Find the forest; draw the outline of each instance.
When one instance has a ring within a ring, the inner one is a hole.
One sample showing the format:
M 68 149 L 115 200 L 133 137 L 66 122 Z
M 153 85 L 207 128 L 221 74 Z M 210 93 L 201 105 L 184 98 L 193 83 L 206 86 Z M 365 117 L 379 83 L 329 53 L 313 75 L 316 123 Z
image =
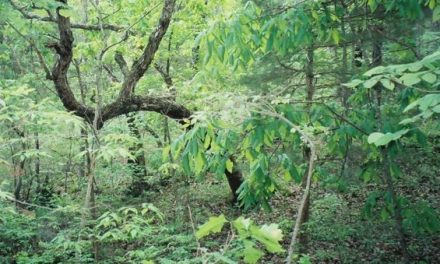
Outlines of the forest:
M 440 263 L 440 0 L 432 0 L 30 0 L 0 0 L 0 263 L 38 264 L 61 263 L 130 263 L 153 264 L 190 263 L 300 263 Z

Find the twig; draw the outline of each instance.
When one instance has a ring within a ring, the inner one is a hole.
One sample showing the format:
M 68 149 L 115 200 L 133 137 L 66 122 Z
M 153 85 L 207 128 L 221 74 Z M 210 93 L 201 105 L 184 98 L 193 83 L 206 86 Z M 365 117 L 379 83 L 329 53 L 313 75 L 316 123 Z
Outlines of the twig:
M 51 80 L 52 76 L 49 69 L 44 60 L 44 58 L 41 53 L 37 46 L 35 44 L 33 40 L 29 38 L 24 35 L 14 26 L 11 23 L 7 22 L 6 22 L 12 29 L 30 44 L 35 50 L 37 54 L 39 61 L 45 72 L 46 74 L 46 78 Z
M 196 235 L 196 231 L 194 222 L 192 214 L 190 205 L 188 203 L 187 206 L 189 214 L 191 225 L 195 239 L 196 239 L 197 247 L 196 256 L 199 256 L 200 250 L 201 252 L 201 246 L 199 241 Z

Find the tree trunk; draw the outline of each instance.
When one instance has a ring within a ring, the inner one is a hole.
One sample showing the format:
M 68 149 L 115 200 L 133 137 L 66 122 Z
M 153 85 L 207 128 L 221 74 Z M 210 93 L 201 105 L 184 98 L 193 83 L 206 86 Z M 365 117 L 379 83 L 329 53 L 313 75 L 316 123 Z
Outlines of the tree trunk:
M 236 204 L 238 200 L 238 192 L 237 192 L 244 180 L 241 171 L 236 167 L 238 166 L 233 166 L 233 169 L 231 173 L 227 170 L 225 170 L 225 174 L 230 188 L 232 193 L 232 204 Z M 233 163 L 236 164 L 235 159 L 232 155 L 230 158 Z
M 305 71 L 307 90 L 307 96 L 306 100 L 307 102 L 307 110 L 310 116 L 311 107 L 314 96 L 315 91 L 314 68 L 314 54 L 313 43 L 307 50 L 307 60 L 306 64 Z M 310 212 L 310 193 L 308 193 L 305 198 L 304 203 L 304 210 L 300 220 L 300 224 L 301 226 L 309 220 Z M 302 253 L 307 252 L 308 248 L 308 237 L 306 233 L 306 230 L 302 230 L 299 236 L 299 244 L 301 245 L 300 249 Z M 304 159 L 308 161 L 311 157 L 310 147 L 306 146 L 304 148 Z M 302 181 L 302 187 L 305 188 L 307 183 L 307 169 Z

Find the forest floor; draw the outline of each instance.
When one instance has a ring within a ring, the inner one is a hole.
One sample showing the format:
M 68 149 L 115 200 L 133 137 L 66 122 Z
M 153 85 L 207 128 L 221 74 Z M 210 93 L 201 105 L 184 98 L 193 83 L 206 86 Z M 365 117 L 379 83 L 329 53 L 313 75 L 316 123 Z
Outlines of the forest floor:
M 209 178 L 199 181 L 192 179 L 188 182 L 178 177 L 160 179 L 156 176 L 152 178 L 151 186 L 139 197 L 127 196 L 129 182 L 112 182 L 112 175 L 105 172 L 96 179 L 100 188 L 97 196 L 98 216 L 109 210 L 114 211 L 121 207 L 137 207 L 144 203 L 150 203 L 157 207 L 164 216 L 163 222 L 155 222 L 150 231 L 145 231 L 146 240 L 105 243 L 100 245 L 100 263 L 126 263 L 126 259 L 149 259 L 161 264 L 184 263 L 200 263 L 204 256 L 214 252 L 220 252 L 225 246 L 228 235 L 228 228 L 226 224 L 221 233 L 208 236 L 197 242 L 194 235 L 195 229 L 213 216 L 224 214 L 228 220 L 234 220 L 240 216 L 251 219 L 259 225 L 277 223 L 283 232 L 282 246 L 286 250 L 289 246 L 292 230 L 295 223 L 298 206 L 302 196 L 302 189 L 295 184 L 286 184 L 281 191 L 276 192 L 270 202 L 271 207 L 270 211 L 259 208 L 245 211 L 231 204 L 231 193 L 226 181 Z M 372 217 L 366 217 L 366 207 L 375 191 L 384 190 L 382 182 L 363 182 L 354 174 L 339 178 L 339 182 L 320 180 L 313 183 L 311 199 L 310 217 L 304 229 L 307 247 L 304 251 L 310 257 L 311 263 L 404 263 L 399 247 L 394 221 L 385 211 L 375 208 L 371 210 Z M 427 201 L 438 213 L 440 209 L 440 158 L 439 151 L 434 149 L 428 154 L 420 154 L 416 148 L 397 160 L 402 173 L 395 181 L 398 192 L 415 206 L 417 213 L 422 213 L 423 204 L 418 204 L 421 199 Z M 72 229 L 71 225 L 79 222 L 80 215 L 74 209 L 68 218 L 62 212 L 36 218 L 33 222 L 26 221 L 26 226 L 31 224 L 39 229 L 38 233 L 42 234 L 34 244 L 35 249 L 40 242 L 50 243 L 58 233 L 63 237 L 63 232 Z M 427 234 L 417 234 L 411 231 L 407 235 L 408 248 L 411 254 L 412 263 L 440 263 L 440 238 Z M 75 208 L 82 205 L 81 197 L 73 189 L 71 193 L 63 193 L 63 197 L 55 201 L 62 206 L 71 203 Z M 284 263 L 287 254 L 266 254 L 260 263 Z M 407 225 L 418 225 L 411 222 L 411 215 L 405 215 Z M 224 256 L 228 257 L 235 252 L 232 246 Z M 22 230 L 22 226 L 9 223 L 9 226 Z M 114 189 L 109 186 L 117 186 L 118 191 L 107 192 Z M 49 226 L 46 217 L 53 216 Z M 108 167 L 109 173 L 114 169 Z
M 403 263 L 403 259 L 397 243 L 397 236 L 393 220 L 377 211 L 377 217 L 369 218 L 364 217 L 365 203 L 372 192 L 382 188 L 380 183 L 369 183 L 360 188 L 358 184 L 349 185 L 342 192 L 330 187 L 314 185 L 312 191 L 312 203 L 310 219 L 307 225 L 307 252 L 313 263 Z M 192 225 L 196 227 L 207 221 L 209 217 L 224 214 L 229 221 L 241 216 L 248 218 L 259 224 L 277 223 L 283 231 L 283 245 L 286 250 L 289 246 L 291 233 L 296 217 L 296 212 L 302 193 L 299 188 L 291 187 L 283 192 L 277 192 L 271 201 L 272 210 L 255 209 L 244 212 L 231 205 L 229 189 L 226 182 L 213 182 L 209 183 L 205 181 L 188 184 L 181 182 L 173 182 L 159 190 L 144 193 L 144 196 L 138 200 L 155 204 L 165 215 L 167 225 L 174 227 L 172 238 L 165 241 L 162 246 L 158 245 L 156 257 L 163 260 L 159 263 L 172 263 L 180 258 L 188 258 L 197 250 Z M 416 202 L 421 198 L 428 200 L 435 209 L 440 209 L 440 184 L 439 180 L 440 170 L 440 156 L 434 153 L 432 155 L 423 157 L 416 161 L 419 165 L 414 167 L 414 159 L 410 164 L 411 154 L 400 160 L 401 168 L 406 174 L 398 183 L 396 187 L 411 201 Z M 408 235 L 408 243 L 412 258 L 412 263 L 440 263 L 440 237 Z M 227 231 L 201 240 L 199 245 L 207 252 L 218 251 L 223 247 L 227 236 Z M 285 255 L 275 255 L 267 254 L 263 263 L 283 263 Z

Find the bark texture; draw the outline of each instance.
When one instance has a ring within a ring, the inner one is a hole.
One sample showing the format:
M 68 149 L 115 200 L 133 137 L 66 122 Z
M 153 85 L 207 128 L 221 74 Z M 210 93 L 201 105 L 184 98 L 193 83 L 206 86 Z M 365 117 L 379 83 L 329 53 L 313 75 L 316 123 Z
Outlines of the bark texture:
M 130 70 L 123 59 L 122 54 L 116 54 L 115 59 L 118 64 L 121 68 L 124 75 L 124 80 L 118 97 L 115 101 L 103 106 L 100 116 L 96 117 L 96 112 L 94 108 L 78 101 L 69 85 L 68 78 L 68 72 L 73 56 L 73 44 L 74 40 L 72 32 L 72 25 L 69 18 L 65 17 L 60 14 L 60 7 L 56 12 L 56 22 L 58 26 L 59 34 L 59 41 L 57 42 L 48 44 L 47 46 L 54 49 L 57 55 L 56 61 L 48 78 L 53 81 L 57 93 L 65 108 L 76 115 L 85 119 L 88 123 L 92 123 L 94 119 L 98 120 L 98 129 L 102 128 L 103 124 L 108 120 L 118 116 L 138 111 L 152 111 L 160 113 L 175 119 L 181 120 L 190 117 L 191 113 L 187 108 L 182 105 L 175 102 L 172 98 L 164 96 L 136 96 L 132 94 L 137 83 L 145 73 L 151 64 L 157 51 L 161 41 L 167 30 L 170 23 L 175 4 L 175 0 L 165 0 L 160 19 L 157 26 L 151 33 L 147 44 L 141 56 L 135 60 Z M 61 1 L 67 4 L 67 0 Z

